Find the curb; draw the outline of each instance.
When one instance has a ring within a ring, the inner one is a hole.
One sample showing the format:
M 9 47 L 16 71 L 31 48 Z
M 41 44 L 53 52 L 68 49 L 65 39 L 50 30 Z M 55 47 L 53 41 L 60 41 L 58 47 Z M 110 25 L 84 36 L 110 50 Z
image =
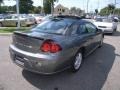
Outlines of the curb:
M 11 33 L 0 33 L 0 36 L 11 36 L 13 34 Z

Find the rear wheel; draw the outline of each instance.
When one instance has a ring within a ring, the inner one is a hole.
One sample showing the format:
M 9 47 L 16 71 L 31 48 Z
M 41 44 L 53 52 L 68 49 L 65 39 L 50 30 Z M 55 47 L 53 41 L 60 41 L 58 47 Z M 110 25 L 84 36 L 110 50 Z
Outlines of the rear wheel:
M 114 31 L 115 31 L 116 33 L 117 29 L 116 27 Z
M 30 27 L 29 23 L 27 26 L 28 27 Z
M 77 72 L 80 68 L 83 60 L 82 52 L 81 51 L 79 52 L 75 55 L 74 60 L 72 64 L 72 70 L 73 72 Z

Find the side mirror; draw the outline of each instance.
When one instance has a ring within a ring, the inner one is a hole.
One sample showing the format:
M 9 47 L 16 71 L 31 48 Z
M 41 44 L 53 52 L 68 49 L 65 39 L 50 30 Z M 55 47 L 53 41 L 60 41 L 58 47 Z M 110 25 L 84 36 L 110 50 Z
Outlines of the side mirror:
M 116 19 L 114 19 L 114 22 L 118 22 L 118 20 Z
M 103 30 L 98 28 L 97 27 L 97 32 L 103 32 Z

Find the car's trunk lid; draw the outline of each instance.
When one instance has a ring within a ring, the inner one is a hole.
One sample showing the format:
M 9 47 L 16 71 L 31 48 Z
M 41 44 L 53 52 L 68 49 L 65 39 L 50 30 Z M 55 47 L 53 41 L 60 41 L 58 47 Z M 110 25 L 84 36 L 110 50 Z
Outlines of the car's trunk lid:
M 32 52 L 35 53 L 40 52 L 40 46 L 43 42 L 43 41 L 46 39 L 42 37 L 38 37 L 33 35 L 33 36 L 26 33 L 14 32 L 13 37 L 13 43 L 16 47 L 20 49 L 28 52 Z
M 49 39 L 56 40 L 59 38 L 60 40 L 60 36 L 62 39 L 62 35 L 57 35 L 44 33 L 34 32 L 20 33 L 22 32 L 14 32 L 13 37 L 13 44 L 18 48 L 22 50 L 30 52 L 37 53 L 41 52 L 40 48 L 44 41 Z

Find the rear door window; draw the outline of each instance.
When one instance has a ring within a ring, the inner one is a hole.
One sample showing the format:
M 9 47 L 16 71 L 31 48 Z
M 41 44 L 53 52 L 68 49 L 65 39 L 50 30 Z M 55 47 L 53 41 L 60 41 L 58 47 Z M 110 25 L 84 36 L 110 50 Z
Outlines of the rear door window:
M 98 30 L 97 29 L 92 23 L 86 23 L 85 25 L 88 32 L 89 33 L 94 33 Z
M 77 29 L 77 34 L 80 34 L 78 35 L 83 34 L 87 34 L 88 33 L 86 28 L 85 24 L 80 24 L 78 30 Z
M 73 24 L 70 28 L 71 35 L 77 34 L 77 32 L 79 25 L 77 24 Z

